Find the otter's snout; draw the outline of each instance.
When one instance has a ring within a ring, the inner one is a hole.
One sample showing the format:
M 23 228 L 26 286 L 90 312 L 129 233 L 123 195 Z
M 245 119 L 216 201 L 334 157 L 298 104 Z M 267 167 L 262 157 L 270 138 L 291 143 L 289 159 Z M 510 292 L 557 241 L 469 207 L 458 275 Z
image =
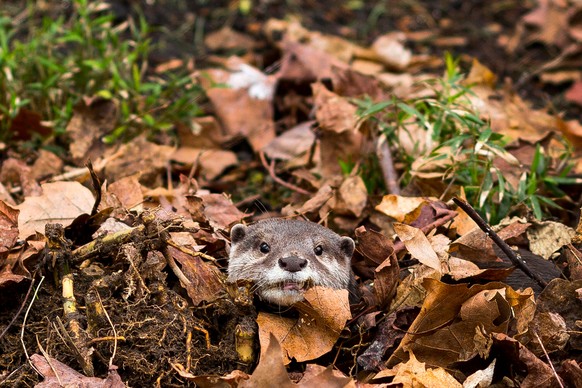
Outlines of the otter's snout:
M 307 266 L 307 260 L 296 256 L 291 256 L 287 257 L 281 258 L 278 261 L 279 266 L 286 271 L 294 273 L 300 271 Z

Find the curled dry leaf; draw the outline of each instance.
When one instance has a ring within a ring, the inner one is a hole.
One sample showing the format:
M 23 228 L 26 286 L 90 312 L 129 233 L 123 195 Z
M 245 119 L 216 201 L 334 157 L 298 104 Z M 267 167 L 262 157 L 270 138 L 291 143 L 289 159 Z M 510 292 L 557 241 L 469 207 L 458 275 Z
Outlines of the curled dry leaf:
M 0 253 L 6 252 L 13 247 L 19 235 L 18 228 L 18 218 L 20 211 L 10 206 L 3 201 L 0 200 Z
M 531 252 L 547 259 L 551 257 L 553 253 L 557 251 L 563 246 L 570 243 L 575 235 L 575 230 L 561 223 L 552 221 L 535 222 L 534 224 L 527 229 L 527 237 L 529 241 L 529 245 Z
M 394 229 L 400 240 L 404 243 L 406 248 L 410 253 L 412 257 L 418 260 L 423 264 L 440 272 L 442 271 L 440 259 L 425 234 L 420 229 L 404 224 L 398 223 L 394 223 Z
M 406 351 L 413 351 L 419 360 L 434 366 L 449 367 L 456 362 L 469 360 L 479 355 L 485 359 L 489 353 L 490 343 L 487 338 L 491 333 L 506 333 L 513 311 L 519 311 L 520 314 L 530 312 L 523 307 L 532 296 L 531 289 L 528 295 L 522 299 L 506 296 L 515 292 L 508 286 L 496 282 L 468 287 L 464 284 L 450 285 L 431 279 L 425 279 L 423 285 L 428 291 L 421 311 L 411 326 L 397 349 L 387 362 L 390 367 L 406 360 Z
M 382 201 L 374 208 L 378 211 L 394 219 L 399 222 L 403 222 L 408 214 L 413 212 L 416 209 L 428 203 L 432 200 L 439 200 L 435 198 L 417 197 L 407 197 L 391 194 L 383 196 Z
M 180 278 L 180 283 L 186 290 L 194 306 L 198 305 L 202 302 L 206 302 L 210 303 L 217 299 L 224 293 L 224 275 L 219 271 L 217 267 L 204 261 L 200 257 L 190 255 L 169 245 L 168 249 L 171 256 L 181 265 L 181 269 L 189 283 L 185 284 Z
M 18 220 L 19 230 L 19 238 L 23 239 L 38 232 L 44 233 L 46 223 L 58 223 L 64 226 L 70 225 L 75 218 L 84 213 L 90 213 L 95 201 L 90 190 L 86 188 L 78 182 L 55 182 L 53 183 L 47 183 L 42 185 L 43 194 L 41 196 L 25 198 L 24 202 L 17 206 L 20 211 Z
M 337 340 L 346 322 L 351 316 L 347 290 L 337 290 L 320 287 L 314 287 L 305 292 L 305 301 L 295 305 L 299 313 L 299 318 L 290 318 L 275 314 L 260 312 L 257 319 L 259 327 L 259 335 L 261 346 L 261 359 L 270 347 L 271 338 L 276 338 L 281 344 L 286 365 L 293 358 L 300 362 L 314 359 L 330 351 Z
M 273 109 L 271 101 L 263 99 L 257 99 L 250 96 L 248 90 L 242 89 L 212 88 L 207 91 L 207 94 L 225 131 L 230 138 L 243 137 L 247 139 L 254 150 L 259 151 L 275 137 L 275 127 L 273 119 Z
M 262 149 L 270 159 L 290 160 L 296 158 L 310 150 L 315 140 L 315 135 L 311 128 L 315 121 L 306 121 L 286 131 L 282 134 L 274 139 Z
M 412 58 L 412 54 L 410 50 L 406 49 L 403 44 L 406 39 L 406 35 L 401 32 L 392 32 L 377 38 L 372 45 L 372 48 L 377 55 L 379 60 L 380 60 L 388 67 L 399 71 L 404 70 L 409 65 Z
M 334 213 L 341 215 L 351 215 L 357 217 L 361 216 L 366 206 L 368 198 L 368 193 L 363 179 L 360 176 L 357 175 L 353 176 L 349 176 L 344 180 L 335 194 L 334 201 L 330 205 Z
M 496 361 L 495 358 L 486 369 L 478 370 L 466 378 L 463 384 L 463 388 L 472 388 L 487 387 L 491 385 L 493 378 Z
M 418 361 L 413 352 L 410 352 L 410 357 L 407 362 L 396 365 L 392 369 L 379 372 L 374 378 L 375 380 L 381 378 L 393 376 L 393 383 L 398 383 L 405 387 L 444 387 L 461 388 L 462 386 L 456 379 L 441 367 L 435 368 L 427 368 L 426 363 Z

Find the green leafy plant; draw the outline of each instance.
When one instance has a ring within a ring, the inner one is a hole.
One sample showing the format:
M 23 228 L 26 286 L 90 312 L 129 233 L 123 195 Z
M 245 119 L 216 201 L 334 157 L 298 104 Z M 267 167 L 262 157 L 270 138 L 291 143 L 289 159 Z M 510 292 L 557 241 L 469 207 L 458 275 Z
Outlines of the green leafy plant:
M 517 160 L 505 149 L 508 140 L 492 130 L 488 122 L 481 119 L 468 100 L 472 90 L 461 83 L 463 76 L 459 71 L 458 61 L 448 54 L 444 57 L 446 66 L 443 77 L 426 83 L 434 95 L 405 101 L 394 98 L 390 100 L 375 103 L 370 100 L 358 100 L 360 118 L 374 121 L 396 151 L 397 161 L 404 166 L 400 183 L 405 186 L 412 180 L 440 179 L 443 183 L 444 196 L 459 195 L 454 191 L 462 187 L 469 202 L 476 206 L 477 210 L 491 222 L 495 223 L 510 213 L 512 207 L 520 203 L 526 204 L 537 218 L 542 218 L 549 207 L 558 207 L 551 196 L 565 196 L 559 188 L 560 184 L 574 183 L 573 179 L 566 177 L 569 170 L 566 162 L 550 172 L 550 161 L 539 144 L 530 170 L 522 173 L 518 187 L 513 187 L 495 163 L 495 159 L 502 159 L 515 168 L 522 168 Z M 416 141 L 413 147 L 402 147 L 402 139 L 407 136 Z
M 77 102 L 84 96 L 98 96 L 119 101 L 121 115 L 115 131 L 107 137 L 106 141 L 113 141 L 122 136 L 129 136 L 144 129 L 154 131 L 167 130 L 177 121 L 189 122 L 189 118 L 200 113 L 197 101 L 202 93 L 200 89 L 187 74 L 174 73 L 162 76 L 153 76 L 148 68 L 148 56 L 152 51 L 151 28 L 142 16 L 117 25 L 113 15 L 108 10 L 108 4 L 103 1 L 74 0 L 68 4 L 71 8 L 67 16 L 52 17 L 46 14 L 39 14 L 33 2 L 29 2 L 26 12 L 26 19 L 17 23 L 8 15 L 0 16 L 0 139 L 8 140 L 11 124 L 21 108 L 26 108 L 39 114 L 53 129 L 56 135 L 63 133 Z

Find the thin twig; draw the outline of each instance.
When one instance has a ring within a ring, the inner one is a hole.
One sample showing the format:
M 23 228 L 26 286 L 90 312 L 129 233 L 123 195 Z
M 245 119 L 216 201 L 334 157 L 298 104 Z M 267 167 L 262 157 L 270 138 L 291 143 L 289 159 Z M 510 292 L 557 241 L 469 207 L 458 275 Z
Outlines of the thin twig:
M 534 280 L 544 289 L 548 284 L 537 274 L 531 271 L 527 265 L 525 260 L 521 258 L 521 255 L 512 250 L 510 246 L 501 239 L 468 203 L 459 198 L 456 197 L 452 200 L 473 219 L 483 232 L 485 232 L 507 256 L 512 263 L 521 270 L 529 277 Z
M 266 159 L 264 152 L 259 152 L 261 162 L 264 167 L 268 170 L 269 174 L 274 181 L 280 184 L 285 187 L 304 195 L 312 195 L 312 193 L 301 188 L 297 186 L 287 182 L 277 176 L 276 175 L 274 167 L 274 162 L 272 161 L 270 166 Z
M 557 381 L 561 388 L 564 388 L 564 386 L 554 367 L 552 362 L 543 344 L 541 339 L 538 334 L 536 330 L 532 330 L 537 339 L 548 362 L 550 367 L 552 370 Z
M 36 288 L 31 301 L 27 309 L 23 320 L 20 338 L 21 343 L 23 347 L 24 352 L 28 361 L 34 370 L 38 373 L 42 375 L 34 365 L 31 361 L 28 353 L 23 339 L 24 335 L 24 331 L 26 326 L 26 322 L 28 317 L 28 315 L 37 296 L 39 290 L 45 278 L 46 277 L 42 276 L 37 287 Z
M 398 182 L 398 176 L 394 164 L 392 154 L 385 135 L 383 135 L 377 139 L 377 148 L 376 152 L 378 156 L 379 161 L 383 177 L 387 190 L 390 194 L 400 195 L 400 188 Z

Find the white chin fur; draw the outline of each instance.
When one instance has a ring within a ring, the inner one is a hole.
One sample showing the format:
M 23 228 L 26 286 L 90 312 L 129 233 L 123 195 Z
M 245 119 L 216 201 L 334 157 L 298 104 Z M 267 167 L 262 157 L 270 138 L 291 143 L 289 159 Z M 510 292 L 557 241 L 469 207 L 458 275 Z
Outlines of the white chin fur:
M 304 300 L 303 292 L 294 290 L 270 289 L 259 291 L 259 296 L 265 301 L 283 306 L 288 306 L 301 301 Z

